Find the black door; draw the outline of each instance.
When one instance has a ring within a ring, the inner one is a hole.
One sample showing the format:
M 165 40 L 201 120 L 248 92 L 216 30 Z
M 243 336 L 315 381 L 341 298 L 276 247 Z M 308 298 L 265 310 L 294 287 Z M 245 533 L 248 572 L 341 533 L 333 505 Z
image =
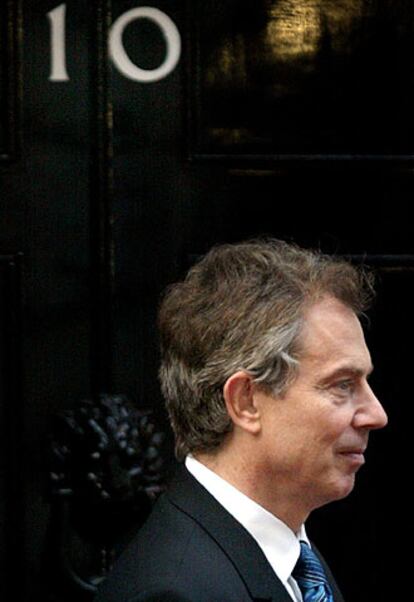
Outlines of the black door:
M 96 533 L 111 528 L 103 519 L 93 532 L 82 530 L 82 504 L 77 503 L 77 521 L 73 521 L 73 498 L 57 504 L 51 484 L 50 447 L 56 431 L 55 415 L 73 412 L 82 400 L 96 400 L 100 394 L 124 393 L 140 409 L 153 409 L 155 423 L 168 434 L 163 448 L 167 464 L 172 461 L 172 446 L 157 380 L 158 357 L 155 318 L 160 292 L 214 243 L 267 235 L 288 239 L 372 265 L 378 272 L 378 295 L 367 332 L 375 367 L 372 382 L 390 417 L 388 428 L 372 437 L 367 464 L 358 477 L 357 490 L 347 499 L 314 513 L 308 529 L 330 561 L 348 601 L 406 599 L 405 570 L 408 564 L 396 552 L 411 536 L 409 495 L 411 420 L 410 351 L 413 328 L 411 306 L 414 278 L 414 252 L 410 211 L 413 188 L 413 6 L 411 1 L 313 0 L 156 0 L 149 5 L 134 1 L 54 2 L 50 0 L 9 0 L 0 6 L 0 180 L 0 380 L 1 455 L 0 466 L 0 561 L 4 599 L 30 601 L 38 593 L 55 601 L 90 599 L 95 577 L 111 562 L 98 556 L 102 551 Z

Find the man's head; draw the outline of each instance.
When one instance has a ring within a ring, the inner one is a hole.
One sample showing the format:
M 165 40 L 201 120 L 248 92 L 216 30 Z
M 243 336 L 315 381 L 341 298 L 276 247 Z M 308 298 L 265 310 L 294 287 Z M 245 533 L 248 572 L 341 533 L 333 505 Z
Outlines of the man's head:
M 267 394 L 274 396 L 282 394 L 296 378 L 302 350 L 301 338 L 308 309 L 327 296 L 337 300 L 357 316 L 366 309 L 372 293 L 371 280 L 365 273 L 344 261 L 277 240 L 249 242 L 215 247 L 190 270 L 185 280 L 169 289 L 162 303 L 159 315 L 162 355 L 160 374 L 162 388 L 176 438 L 177 456 L 182 459 L 187 453 L 208 453 L 220 447 L 235 424 L 228 413 L 223 393 L 226 382 L 237 372 L 244 372 Z
M 368 379 L 373 367 L 360 322 L 352 309 L 331 295 L 326 295 L 306 308 L 299 340 L 300 353 L 297 376 L 282 395 L 273 395 L 257 387 L 243 371 L 234 374 L 226 383 L 224 390 L 226 405 L 234 423 L 233 444 L 226 449 L 236 450 L 239 458 L 249 469 L 245 478 L 237 478 L 233 482 L 259 503 L 297 529 L 312 510 L 330 502 L 347 496 L 354 487 L 356 473 L 365 461 L 364 454 L 367 447 L 370 431 L 386 426 L 387 416 L 369 384 Z M 221 470 L 240 472 L 231 455 L 223 457 L 223 450 L 220 456 Z

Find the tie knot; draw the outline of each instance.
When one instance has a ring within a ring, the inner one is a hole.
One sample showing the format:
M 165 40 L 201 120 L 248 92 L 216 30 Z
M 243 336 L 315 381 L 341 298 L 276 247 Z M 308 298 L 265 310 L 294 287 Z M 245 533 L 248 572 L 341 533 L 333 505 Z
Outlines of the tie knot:
M 306 542 L 300 541 L 301 551 L 299 559 L 292 573 L 292 575 L 297 582 L 300 589 L 303 595 L 305 602 L 333 602 L 333 597 L 323 567 L 318 557 Z

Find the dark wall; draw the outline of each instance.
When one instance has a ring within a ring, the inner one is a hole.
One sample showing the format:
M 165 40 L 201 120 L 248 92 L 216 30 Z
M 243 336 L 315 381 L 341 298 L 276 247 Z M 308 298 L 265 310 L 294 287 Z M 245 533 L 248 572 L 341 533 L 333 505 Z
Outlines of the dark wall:
M 0 376 L 1 431 L 16 435 L 3 438 L 13 471 L 0 462 L 0 491 L 7 502 L 0 504 L 0 534 L 10 552 L 0 555 L 1 570 L 9 575 L 13 562 L 22 578 L 6 583 L 14 597 L 29 602 L 38 591 L 53 600 L 81 599 L 56 572 L 52 557 L 60 543 L 48 544 L 54 516 L 47 486 L 47 450 L 53 415 L 101 392 L 124 392 L 142 408 L 153 408 L 159 425 L 168 430 L 157 380 L 156 308 L 161 290 L 182 274 L 194 258 L 215 243 L 262 235 L 281 237 L 372 264 L 379 273 L 379 293 L 367 334 L 376 367 L 373 383 L 391 419 L 388 429 L 373 436 L 366 467 L 360 472 L 357 490 L 347 499 L 314 513 L 308 529 L 331 561 L 348 601 L 405 598 L 405 580 L 395 582 L 393 574 L 402 572 L 393 552 L 410 536 L 407 478 L 410 473 L 410 345 L 413 327 L 411 312 L 414 258 L 410 209 L 413 184 L 413 3 L 314 0 L 192 1 L 157 0 L 150 5 L 162 12 L 131 21 L 123 30 L 123 47 L 133 64 L 150 72 L 149 82 L 123 74 L 119 52 L 112 61 L 107 55 L 107 40 L 130 11 L 144 6 L 140 2 L 99 0 L 91 2 L 10 0 L 0 6 L 0 192 L 0 268 Z M 66 543 L 68 555 L 84 550 L 79 569 L 91 574 L 87 546 L 81 541 Z M 178 63 L 158 79 L 150 75 L 177 51 Z M 172 36 L 179 32 L 180 50 L 176 38 L 166 42 L 162 27 Z M 172 459 L 171 440 L 167 436 L 165 455 Z

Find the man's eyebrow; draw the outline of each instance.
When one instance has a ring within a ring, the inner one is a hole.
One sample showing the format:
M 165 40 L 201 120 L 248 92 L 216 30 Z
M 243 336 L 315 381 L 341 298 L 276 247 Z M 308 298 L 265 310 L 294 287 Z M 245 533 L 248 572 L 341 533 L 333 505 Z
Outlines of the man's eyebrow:
M 354 365 L 348 364 L 350 365 L 343 365 L 338 367 L 322 378 L 321 381 L 323 383 L 334 380 L 336 378 L 343 376 L 351 376 L 356 378 L 367 377 L 374 371 L 374 367 L 371 363 L 367 371 Z

